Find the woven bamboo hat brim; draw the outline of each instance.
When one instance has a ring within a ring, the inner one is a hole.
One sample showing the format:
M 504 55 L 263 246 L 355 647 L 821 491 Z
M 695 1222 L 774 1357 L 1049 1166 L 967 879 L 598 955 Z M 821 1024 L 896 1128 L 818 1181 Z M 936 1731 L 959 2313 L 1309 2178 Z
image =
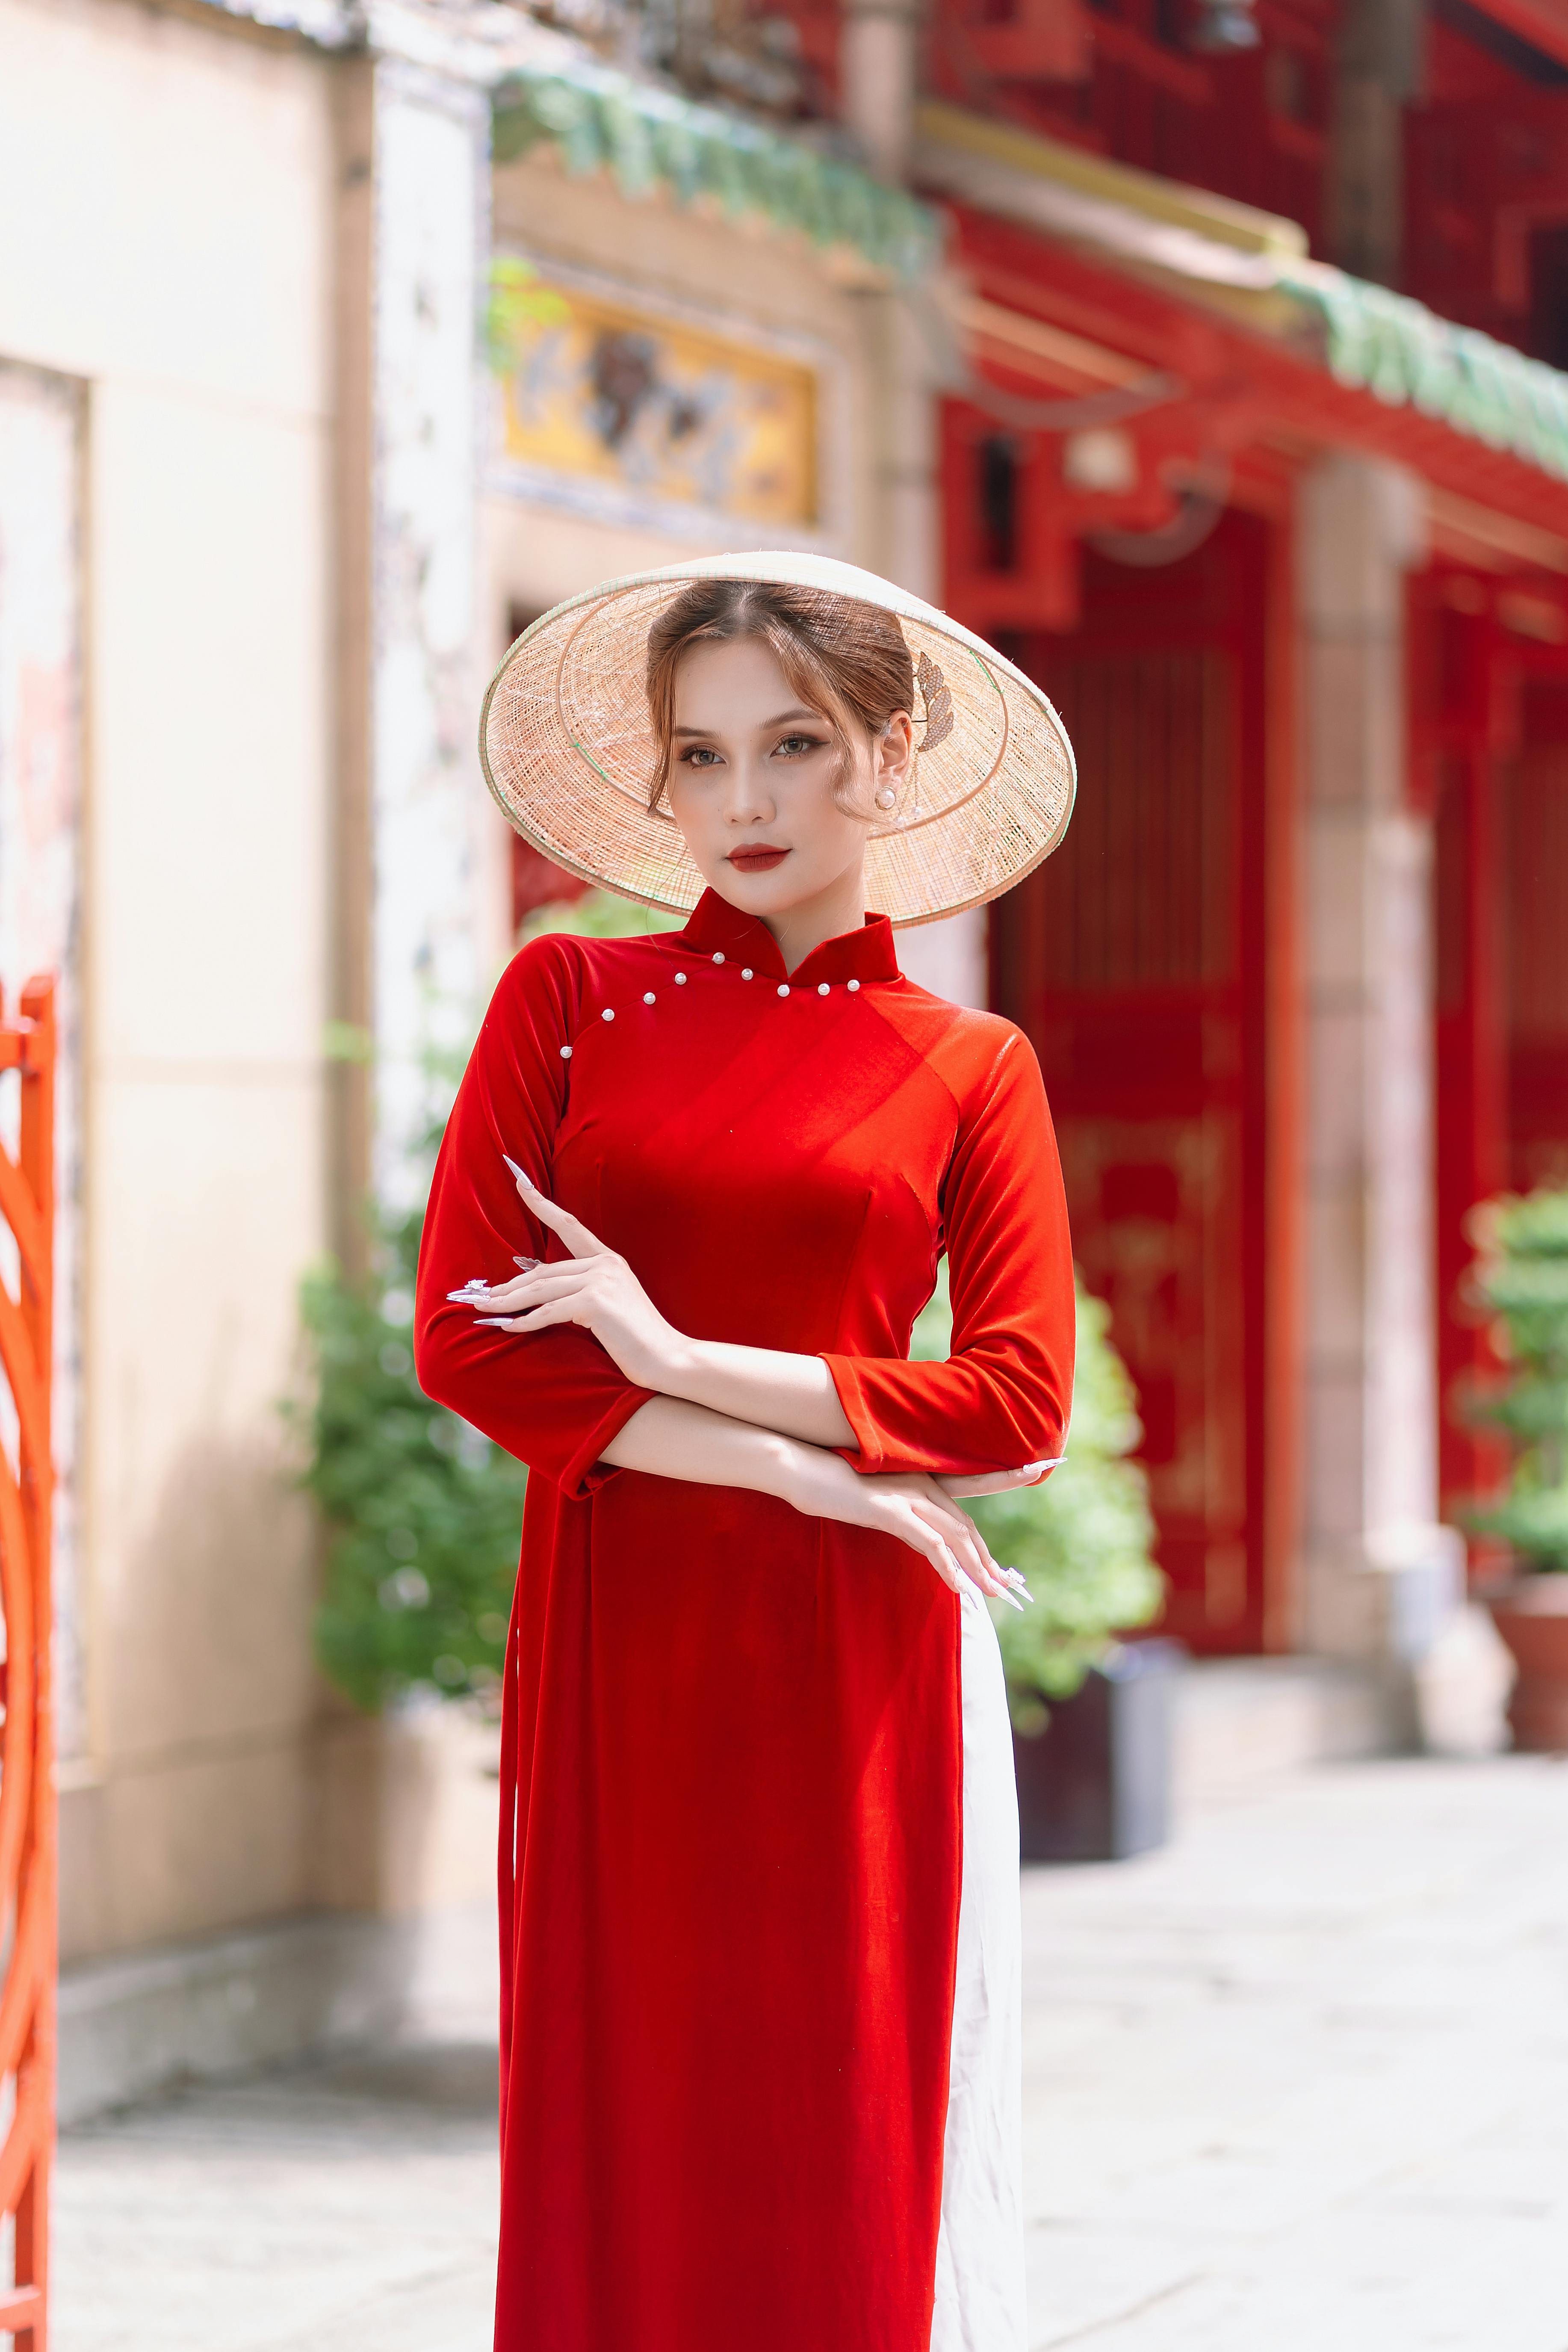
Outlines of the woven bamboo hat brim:
M 547 856 L 574 875 L 636 901 L 685 914 L 705 886 L 668 810 L 647 805 L 657 759 L 644 684 L 648 628 L 664 606 L 694 582 L 717 578 L 784 583 L 856 599 L 898 616 L 916 669 L 915 760 L 900 803 L 870 831 L 867 865 L 868 904 L 900 926 L 930 921 L 992 899 L 1028 873 L 1061 842 L 1072 809 L 1076 778 L 1072 748 L 1054 707 L 1032 681 L 973 635 L 926 604 L 875 575 L 828 558 L 786 551 L 710 557 L 604 583 L 546 612 L 510 648 L 487 692 L 480 720 L 480 754 L 489 788 L 511 826 Z

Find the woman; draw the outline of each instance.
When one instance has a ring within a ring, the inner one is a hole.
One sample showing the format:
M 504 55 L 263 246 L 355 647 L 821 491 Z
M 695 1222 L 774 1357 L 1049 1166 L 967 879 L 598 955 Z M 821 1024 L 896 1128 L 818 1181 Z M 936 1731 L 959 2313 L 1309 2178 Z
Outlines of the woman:
M 1071 805 L 1071 754 L 1045 698 L 976 641 L 887 583 L 818 559 L 748 556 L 612 585 L 544 617 L 511 651 L 486 701 L 486 772 L 510 818 L 557 859 L 636 898 L 696 908 L 683 928 L 629 941 L 544 937 L 517 956 L 498 987 L 449 1123 L 432 1192 L 420 1276 L 417 1366 L 426 1389 L 531 1465 L 504 1695 L 501 1864 L 503 2183 L 496 2347 L 515 2352 L 1023 2352 L 1016 1821 L 1001 1664 L 983 1600 L 1011 1589 L 958 1498 L 1037 1479 L 1060 1453 L 1072 1382 L 1073 1286 L 1059 1173 L 1035 1056 L 1010 1024 L 936 1000 L 900 974 L 888 911 L 908 919 L 992 894 L 1056 845 Z M 950 1362 L 905 1360 L 945 1249 L 955 1316 Z

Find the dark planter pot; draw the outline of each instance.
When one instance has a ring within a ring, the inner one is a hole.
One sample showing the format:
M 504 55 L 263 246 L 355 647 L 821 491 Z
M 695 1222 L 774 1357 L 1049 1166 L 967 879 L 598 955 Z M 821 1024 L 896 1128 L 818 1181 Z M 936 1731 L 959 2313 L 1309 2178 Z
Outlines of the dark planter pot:
M 1122 1645 L 1104 1667 L 1093 1670 L 1072 1699 L 1051 1703 L 1047 1727 L 1038 1738 L 1013 1735 L 1024 1861 L 1078 1862 L 1117 1860 L 1161 1846 L 1169 1838 L 1173 1689 L 1185 1653 L 1176 1641 L 1156 1639 Z
M 1525 1576 L 1490 1599 L 1489 1607 L 1498 1633 L 1516 1661 L 1518 1673 L 1508 1711 L 1515 1748 L 1529 1752 L 1568 1753 L 1568 1575 L 1553 1572 Z

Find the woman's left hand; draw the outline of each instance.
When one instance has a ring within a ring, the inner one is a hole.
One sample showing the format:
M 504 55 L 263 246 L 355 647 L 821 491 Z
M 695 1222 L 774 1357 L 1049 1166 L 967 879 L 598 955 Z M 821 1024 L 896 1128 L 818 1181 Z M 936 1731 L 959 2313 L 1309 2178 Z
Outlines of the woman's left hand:
M 1016 1470 L 979 1474 L 940 1474 L 936 1481 L 949 1496 L 956 1498 L 989 1496 L 1036 1485 L 1066 1457 L 1051 1457 L 1028 1464 Z
M 510 1332 L 527 1333 L 572 1323 L 591 1330 L 628 1381 L 660 1391 L 683 1339 L 654 1307 L 627 1261 L 602 1243 L 579 1219 L 547 1199 L 510 1159 L 519 1192 L 531 1214 L 557 1235 L 571 1254 L 570 1259 L 550 1263 L 517 1261 L 525 1269 L 510 1281 L 490 1286 L 479 1278 L 448 1296 L 455 1302 L 474 1307 L 481 1322 Z

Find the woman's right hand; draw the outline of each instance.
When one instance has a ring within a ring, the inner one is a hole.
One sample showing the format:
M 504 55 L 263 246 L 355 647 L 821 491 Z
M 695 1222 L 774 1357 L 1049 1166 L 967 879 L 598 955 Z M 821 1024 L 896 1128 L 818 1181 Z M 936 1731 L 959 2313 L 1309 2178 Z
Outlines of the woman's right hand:
M 961 1594 L 966 1582 L 983 1594 L 1001 1598 L 1009 1589 L 975 1525 L 936 1477 L 919 1473 L 862 1475 L 834 1452 L 790 1441 L 783 1497 L 804 1514 L 891 1534 L 928 1560 L 946 1585 Z M 997 1481 L 998 1485 L 1025 1483 L 1031 1473 L 1016 1473 Z

